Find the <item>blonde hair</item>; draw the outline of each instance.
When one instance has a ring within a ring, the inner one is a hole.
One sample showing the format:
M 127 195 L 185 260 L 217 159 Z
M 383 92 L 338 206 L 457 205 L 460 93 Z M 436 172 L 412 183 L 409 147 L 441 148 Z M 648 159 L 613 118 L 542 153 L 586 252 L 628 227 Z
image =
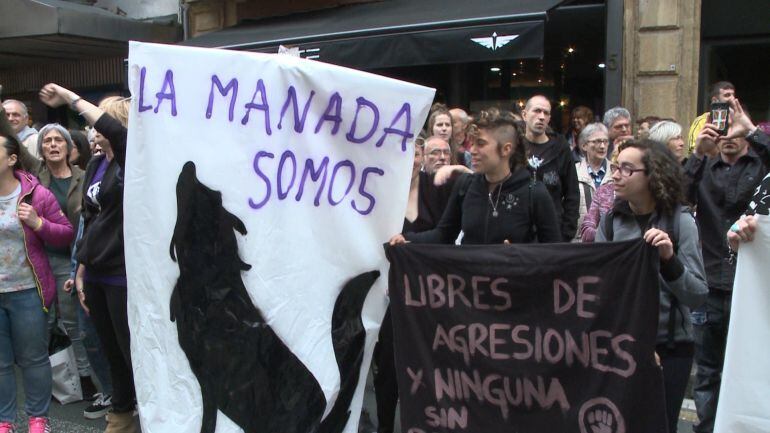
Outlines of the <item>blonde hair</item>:
M 120 122 L 124 127 L 128 128 L 128 121 L 129 103 L 128 99 L 118 96 L 111 96 L 105 98 L 100 102 L 98 107 L 103 111 Z

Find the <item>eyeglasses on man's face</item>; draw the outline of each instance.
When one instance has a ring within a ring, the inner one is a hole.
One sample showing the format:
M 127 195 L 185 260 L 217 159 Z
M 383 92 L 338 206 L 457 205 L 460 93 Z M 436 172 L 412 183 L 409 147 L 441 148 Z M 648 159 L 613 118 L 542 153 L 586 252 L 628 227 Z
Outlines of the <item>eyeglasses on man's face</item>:
M 609 144 L 609 140 L 606 138 L 599 138 L 597 139 L 587 140 L 587 142 L 592 144 L 599 145 L 605 145 Z
M 449 156 L 451 153 L 450 149 L 434 149 L 427 153 L 432 156 L 441 156 L 439 155 Z
M 610 170 L 613 174 L 618 171 L 620 171 L 620 174 L 624 177 L 628 177 L 632 176 L 635 172 L 646 172 L 646 168 L 635 168 L 632 166 L 624 164 L 619 165 L 615 164 L 610 164 Z

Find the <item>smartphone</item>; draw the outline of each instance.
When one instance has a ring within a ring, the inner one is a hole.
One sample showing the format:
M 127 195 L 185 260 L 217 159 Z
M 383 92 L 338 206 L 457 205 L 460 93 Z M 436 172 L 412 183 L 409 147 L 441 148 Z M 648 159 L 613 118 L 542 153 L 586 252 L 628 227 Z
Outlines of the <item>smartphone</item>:
M 718 133 L 723 136 L 727 135 L 728 129 L 729 107 L 729 103 L 716 102 L 711 104 L 710 119 L 712 124 L 716 125 Z

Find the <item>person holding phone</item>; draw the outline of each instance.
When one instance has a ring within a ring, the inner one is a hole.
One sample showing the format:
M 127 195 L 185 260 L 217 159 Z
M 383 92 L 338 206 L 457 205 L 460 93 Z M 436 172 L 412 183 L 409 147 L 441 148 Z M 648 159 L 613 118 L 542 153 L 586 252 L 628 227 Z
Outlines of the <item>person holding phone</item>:
M 770 137 L 755 126 L 740 104 L 739 100 L 735 99 L 729 103 L 732 109 L 727 134 L 722 136 L 714 123 L 707 122 L 697 137 L 694 154 L 689 158 L 685 166 L 685 172 L 690 181 L 687 193 L 688 202 L 697 207 L 697 220 L 702 236 L 702 250 L 709 291 L 704 311 L 694 312 L 693 318 L 696 334 L 696 355 L 697 371 L 694 389 L 694 398 L 700 423 L 694 429 L 696 433 L 712 433 L 718 399 L 730 313 L 731 298 L 736 266 L 725 235 L 748 207 L 757 186 L 770 170 Z
M 713 84 L 710 93 L 710 103 L 729 103 L 735 99 L 736 95 L 736 90 L 734 85 L 728 81 L 720 81 Z M 687 135 L 687 150 L 691 155 L 695 150 L 696 139 L 709 119 L 711 111 L 707 111 L 699 116 L 692 122 Z M 709 156 L 716 156 L 716 148 L 715 153 Z

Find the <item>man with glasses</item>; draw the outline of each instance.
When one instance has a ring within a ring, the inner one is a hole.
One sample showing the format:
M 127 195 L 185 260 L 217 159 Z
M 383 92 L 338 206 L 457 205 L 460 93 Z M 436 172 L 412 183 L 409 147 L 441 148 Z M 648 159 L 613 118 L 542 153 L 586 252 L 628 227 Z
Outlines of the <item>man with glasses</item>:
M 609 143 L 608 154 L 611 155 L 615 148 L 623 142 L 634 138 L 633 137 L 631 127 L 631 117 L 630 113 L 626 108 L 620 107 L 613 107 L 604 113 L 603 122 L 608 129 Z
M 522 113 L 526 126 L 524 143 L 527 147 L 530 168 L 538 180 L 545 184 L 551 197 L 560 222 L 561 235 L 564 242 L 569 242 L 574 238 L 577 231 L 577 225 L 580 201 L 576 170 L 571 150 L 566 140 L 560 135 L 547 133 L 551 117 L 551 103 L 545 96 L 537 95 L 528 100 Z
M 433 174 L 440 168 L 449 164 L 451 157 L 451 152 L 450 145 L 442 138 L 435 136 L 431 136 L 425 141 L 424 156 L 423 171 L 429 174 Z

